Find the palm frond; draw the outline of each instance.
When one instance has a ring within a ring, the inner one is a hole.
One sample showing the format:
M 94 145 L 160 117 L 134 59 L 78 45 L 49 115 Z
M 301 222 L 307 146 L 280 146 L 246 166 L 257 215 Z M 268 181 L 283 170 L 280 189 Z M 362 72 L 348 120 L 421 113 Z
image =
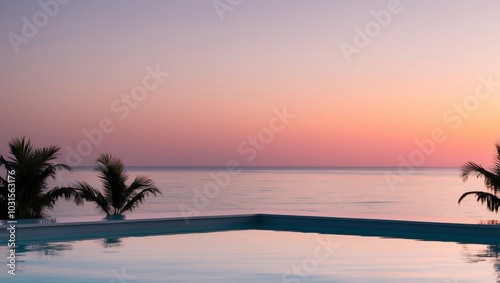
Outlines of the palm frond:
M 29 163 L 33 156 L 34 148 L 29 139 L 24 137 L 20 138 L 16 138 L 12 139 L 9 143 L 9 148 L 11 156 L 8 161 L 9 165 L 15 169 L 16 165 Z
M 56 146 L 51 146 L 39 148 L 35 148 L 27 137 L 13 138 L 9 143 L 9 157 L 0 156 L 0 166 L 4 167 L 8 170 L 15 170 L 16 184 L 16 199 L 18 204 L 16 208 L 16 217 L 20 219 L 23 218 L 37 218 L 45 216 L 44 209 L 52 209 L 56 201 L 62 197 L 68 199 L 72 197 L 78 197 L 71 190 L 57 187 L 52 189 L 47 188 L 47 178 L 55 178 L 57 171 L 64 169 L 70 170 L 71 168 L 64 164 L 54 164 L 54 161 L 57 157 L 60 148 Z M 5 179 L 0 176 L 0 183 L 5 183 Z
M 96 205 L 97 209 L 101 210 L 108 215 L 111 214 L 109 204 L 105 197 L 102 195 L 100 191 L 92 187 L 92 186 L 85 182 L 77 182 L 75 189 L 78 194 L 78 197 L 87 201 L 94 202 Z
M 493 158 L 493 166 L 494 164 L 493 170 L 497 176 L 500 176 L 500 144 L 498 143 L 495 145 L 496 149 L 496 153 Z
M 149 178 L 145 176 L 137 176 L 129 187 L 125 190 L 124 194 L 126 195 L 130 195 L 134 194 L 138 190 L 145 188 L 152 188 L 156 190 L 156 193 L 161 194 L 161 193 L 156 187 L 153 181 Z
M 81 205 L 83 204 L 83 200 L 79 196 L 75 188 L 69 187 L 56 187 L 46 192 L 39 200 L 40 205 L 46 207 L 50 209 L 52 209 L 54 205 L 58 199 L 63 197 L 65 200 L 69 200 L 74 199 L 74 200 L 77 205 Z
M 103 153 L 96 161 L 97 165 L 95 169 L 98 173 L 98 177 L 103 185 L 103 193 L 84 182 L 79 182 L 76 189 L 80 198 L 84 199 L 91 202 L 95 202 L 98 207 L 108 215 L 115 214 L 121 214 L 127 211 L 131 211 L 138 207 L 144 200 L 147 195 L 151 194 L 156 195 L 161 193 L 150 178 L 143 176 L 136 177 L 130 186 L 126 187 L 126 181 L 128 180 L 128 176 L 125 171 L 125 167 L 121 160 L 109 154 Z
M 162 193 L 156 188 L 146 188 L 131 198 L 127 203 L 121 210 L 118 214 L 121 214 L 127 211 L 132 211 L 137 208 L 138 208 L 140 204 L 144 201 L 145 197 L 149 195 L 150 193 L 154 195 L 155 197 L 158 193 Z
M 9 171 L 13 169 L 11 168 L 10 167 L 9 162 L 6 160 L 5 159 L 1 154 L 0 156 L 0 166 L 2 166 L 3 165 L 6 169 L 7 170 Z
M 8 188 L 7 183 L 4 179 L 0 177 L 0 219 L 6 219 L 8 216 Z
M 492 172 L 473 162 L 467 162 L 461 169 L 462 171 L 461 176 L 463 181 L 467 181 L 471 175 L 476 176 L 477 178 L 484 177 L 484 183 L 486 188 L 495 192 L 495 193 L 500 190 L 500 176 Z
M 122 192 L 126 190 L 126 182 L 128 177 L 124 170 L 124 166 L 120 159 L 116 158 L 109 154 L 104 153 L 98 158 L 97 162 L 98 166 L 97 165 L 96 169 L 99 173 L 98 177 L 103 184 L 105 193 L 104 196 L 113 207 L 122 207 L 124 204 L 126 199 Z
M 39 178 L 44 179 L 50 178 L 55 179 L 56 175 L 58 171 L 63 170 L 72 171 L 71 167 L 67 166 L 69 165 L 61 164 L 52 164 L 54 165 L 49 165 L 44 168 L 40 174 Z
M 487 209 L 492 212 L 497 212 L 500 207 L 500 198 L 499 198 L 495 195 L 487 192 L 477 191 L 471 191 L 465 193 L 459 198 L 458 202 L 460 205 L 460 203 L 466 196 L 471 195 L 475 195 L 477 201 L 482 203 L 482 204 L 486 203 Z

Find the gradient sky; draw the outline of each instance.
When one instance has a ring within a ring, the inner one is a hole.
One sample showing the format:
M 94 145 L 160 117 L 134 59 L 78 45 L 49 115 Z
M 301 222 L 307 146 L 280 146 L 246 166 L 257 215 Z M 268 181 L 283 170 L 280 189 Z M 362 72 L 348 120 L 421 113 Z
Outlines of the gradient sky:
M 12 138 L 27 135 L 37 147 L 54 144 L 61 146 L 61 160 L 73 165 L 91 165 L 100 153 L 107 152 L 120 156 L 127 165 L 224 165 L 230 160 L 237 160 L 240 165 L 315 166 L 398 166 L 403 159 L 417 156 L 415 140 L 431 139 L 433 130 L 441 129 L 445 136 L 418 166 L 458 166 L 471 159 L 488 166 L 499 138 L 500 80 L 500 1 L 400 1 L 398 10 L 385 25 L 375 24 L 372 11 L 388 10 L 389 1 L 245 0 L 219 15 L 212 0 L 186 1 L 73 1 L 59 5 L 53 16 L 22 44 L 17 43 L 18 53 L 12 45 L 12 34 L 23 37 L 24 17 L 30 22 L 43 20 L 43 10 L 38 1 L 1 1 L 0 5 L 0 88 L 2 121 L 0 125 L 0 153 L 7 154 L 7 144 Z M 141 84 L 149 66 L 170 74 L 132 109 L 119 100 Z M 272 110 L 285 108 L 296 117 L 257 150 L 248 141 L 249 136 L 269 134 L 269 125 L 276 115 Z M 380 28 L 369 36 L 369 42 L 347 60 L 341 48 L 342 42 L 356 47 L 354 37 L 369 25 Z M 97 128 L 103 118 L 112 124 L 113 130 L 102 135 L 102 139 L 85 152 L 83 144 L 91 144 L 82 132 Z M 481 86 L 480 77 L 491 80 L 490 92 L 483 86 L 481 100 L 475 96 L 476 87 Z M 68 153 L 80 144 L 81 160 L 68 162 Z M 466 102 L 470 105 L 460 114 L 455 106 Z M 54 0 L 41 0 L 54 9 Z M 221 0 L 215 3 L 232 3 L 239 1 Z M 131 112 L 125 116 L 124 106 Z

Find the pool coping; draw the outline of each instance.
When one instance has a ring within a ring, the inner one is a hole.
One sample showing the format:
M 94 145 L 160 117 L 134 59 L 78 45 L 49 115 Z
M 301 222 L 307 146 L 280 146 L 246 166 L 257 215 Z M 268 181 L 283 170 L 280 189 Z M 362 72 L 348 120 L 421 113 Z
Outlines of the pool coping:
M 200 216 L 185 218 L 180 216 L 176 217 L 123 220 L 28 224 L 16 224 L 16 240 L 30 242 L 68 241 L 103 238 L 114 238 L 136 236 L 147 236 L 171 234 L 198 233 L 240 230 L 262 230 L 333 234 L 385 237 L 424 240 L 484 244 L 500 243 L 500 225 L 490 225 L 397 220 L 319 216 L 284 214 L 248 213 L 250 214 L 235 214 Z M 0 225 L 0 245 L 5 245 L 9 236 L 8 225 Z

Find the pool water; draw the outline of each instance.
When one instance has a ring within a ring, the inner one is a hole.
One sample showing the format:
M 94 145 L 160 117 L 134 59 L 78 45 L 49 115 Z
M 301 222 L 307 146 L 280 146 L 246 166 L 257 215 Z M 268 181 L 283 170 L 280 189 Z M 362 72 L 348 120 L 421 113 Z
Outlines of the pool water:
M 0 282 L 108 282 L 113 283 L 152 282 L 352 282 L 435 282 L 466 283 L 496 282 L 500 272 L 500 260 L 495 256 L 500 250 L 499 246 L 373 237 L 255 230 L 233 231 L 105 239 L 41 243 L 25 243 L 17 249 L 17 268 L 15 276 L 9 275 L 5 264 L 0 275 Z M 3 245 L 0 249 L 1 255 L 7 255 L 7 248 Z

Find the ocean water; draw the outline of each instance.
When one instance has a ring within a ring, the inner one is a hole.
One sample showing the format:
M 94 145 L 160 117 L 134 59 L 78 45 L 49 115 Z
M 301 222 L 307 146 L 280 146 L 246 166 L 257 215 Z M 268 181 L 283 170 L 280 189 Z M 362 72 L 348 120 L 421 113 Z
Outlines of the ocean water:
M 133 212 L 133 216 L 166 213 L 181 213 L 187 216 L 203 215 L 212 212 L 240 211 L 253 213 L 276 212 L 338 216 L 435 221 L 446 221 L 474 223 L 498 219 L 498 215 L 488 211 L 471 196 L 458 205 L 457 202 L 462 193 L 471 190 L 485 190 L 482 181 L 474 178 L 464 183 L 459 176 L 460 172 L 459 168 L 419 168 L 410 173 L 399 174 L 396 168 L 244 168 L 239 172 L 221 167 L 128 167 L 129 183 L 138 175 L 150 176 L 161 191 L 161 196 L 147 198 L 141 207 Z M 101 216 L 92 203 L 87 203 L 83 206 L 77 206 L 73 203 L 61 200 L 48 215 L 55 218 Z M 62 174 L 55 180 L 50 182 L 48 186 L 61 186 L 73 184 L 77 181 L 85 181 L 98 188 L 102 188 L 95 171 L 90 167 L 80 167 L 71 172 Z

